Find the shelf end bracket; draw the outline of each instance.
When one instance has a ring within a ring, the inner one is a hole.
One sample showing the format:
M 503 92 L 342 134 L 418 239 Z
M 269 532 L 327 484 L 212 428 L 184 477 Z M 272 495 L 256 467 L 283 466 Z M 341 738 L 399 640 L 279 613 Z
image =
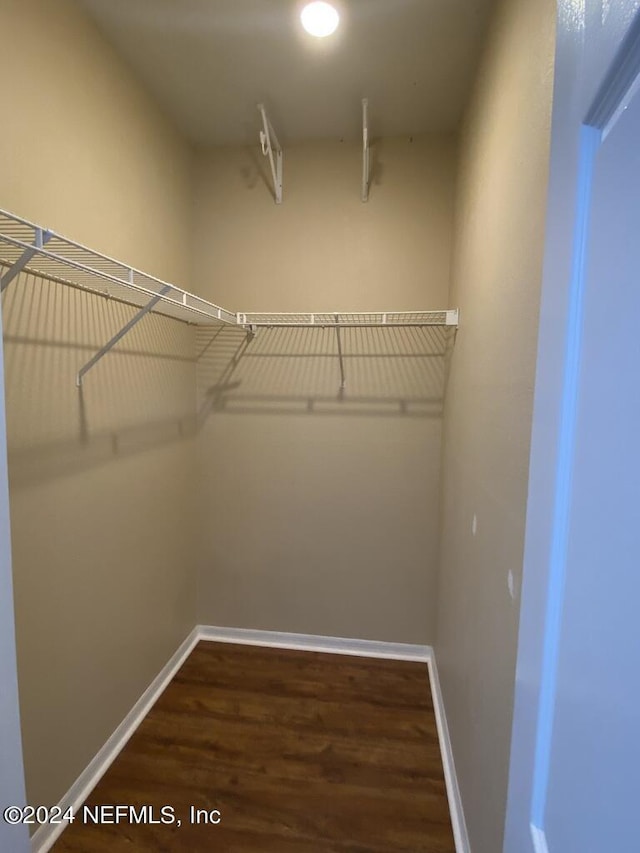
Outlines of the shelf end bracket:
M 37 253 L 53 236 L 53 232 L 36 227 L 33 245 L 24 250 L 21 256 L 0 278 L 0 293 L 4 291 L 8 286 L 22 271 L 29 262 Z
M 263 128 L 259 135 L 262 152 L 264 156 L 268 156 L 273 180 L 274 190 L 274 196 L 276 204 L 282 204 L 283 184 L 283 152 L 273 127 L 267 115 L 266 110 L 263 104 L 258 104 L 258 109 L 262 118 Z
M 362 189 L 361 198 L 362 202 L 367 202 L 369 197 L 370 167 L 369 127 L 368 114 L 368 99 L 362 99 L 363 147 Z

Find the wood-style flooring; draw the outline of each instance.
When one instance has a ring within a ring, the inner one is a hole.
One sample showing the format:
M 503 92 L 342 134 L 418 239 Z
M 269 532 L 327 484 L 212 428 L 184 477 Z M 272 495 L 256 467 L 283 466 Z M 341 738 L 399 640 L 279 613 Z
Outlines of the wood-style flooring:
M 160 820 L 162 806 L 171 806 L 177 820 L 174 825 L 84 824 L 79 816 L 54 845 L 54 853 L 271 853 L 455 853 L 444 780 L 426 664 L 200 642 L 88 799 L 85 805 L 153 806 L 154 818 Z M 218 826 L 190 822 L 190 806 L 222 814 Z

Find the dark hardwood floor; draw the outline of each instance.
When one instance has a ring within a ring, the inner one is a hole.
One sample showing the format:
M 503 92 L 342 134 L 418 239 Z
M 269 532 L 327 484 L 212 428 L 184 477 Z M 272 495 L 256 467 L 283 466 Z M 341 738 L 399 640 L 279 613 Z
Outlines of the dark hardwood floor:
M 54 845 L 54 853 L 183 853 L 401 853 L 455 853 L 426 664 L 200 642 L 84 805 L 94 808 L 99 805 L 153 806 L 153 818 L 160 820 L 162 806 L 172 806 L 177 822 L 171 825 L 85 824 L 79 816 Z M 219 825 L 191 823 L 190 807 L 221 812 Z

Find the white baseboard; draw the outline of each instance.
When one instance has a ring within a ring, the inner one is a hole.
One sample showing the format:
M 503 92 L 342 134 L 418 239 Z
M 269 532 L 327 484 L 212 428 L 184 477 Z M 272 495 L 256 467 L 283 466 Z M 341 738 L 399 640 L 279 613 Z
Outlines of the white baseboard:
M 198 625 L 187 637 L 94 758 L 58 804 L 63 813 L 70 807 L 78 810 L 128 741 L 182 664 L 199 641 L 218 642 L 331 653 L 364 657 L 393 659 L 427 663 L 429 671 L 431 688 L 457 853 L 470 853 L 470 849 L 459 791 L 434 654 L 430 646 L 320 636 L 212 626 Z M 42 825 L 31 838 L 32 853 L 47 853 L 67 826 L 63 823 L 58 825 Z
M 471 853 L 469 840 L 460 792 L 458 784 L 449 732 L 434 651 L 431 649 L 428 664 L 432 697 L 436 720 L 451 819 L 457 853 Z
M 197 627 L 188 636 L 172 656 L 130 711 L 58 804 L 63 814 L 70 806 L 75 811 L 79 809 L 131 737 L 151 708 L 199 640 Z M 67 821 L 60 824 L 42 824 L 31 838 L 31 853 L 47 853 L 67 826 Z
M 381 658 L 427 662 L 431 653 L 430 646 L 321 636 L 247 629 L 199 625 L 198 630 L 200 639 L 215 642 L 252 645 L 275 648 L 332 653 L 364 657 Z

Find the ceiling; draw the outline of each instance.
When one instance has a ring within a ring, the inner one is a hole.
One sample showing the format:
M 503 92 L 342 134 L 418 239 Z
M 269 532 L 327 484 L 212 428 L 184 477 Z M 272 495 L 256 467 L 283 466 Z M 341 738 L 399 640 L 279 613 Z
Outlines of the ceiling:
M 333 0 L 342 17 L 337 33 L 325 39 L 315 39 L 303 32 L 298 15 L 304 3 L 293 0 L 80 0 L 110 41 L 181 130 L 194 143 L 204 145 L 245 144 L 254 140 L 261 121 L 255 105 L 264 101 L 281 142 L 326 138 L 356 138 L 361 132 L 361 99 L 368 96 L 372 138 L 454 130 L 460 120 L 473 80 L 492 0 Z

